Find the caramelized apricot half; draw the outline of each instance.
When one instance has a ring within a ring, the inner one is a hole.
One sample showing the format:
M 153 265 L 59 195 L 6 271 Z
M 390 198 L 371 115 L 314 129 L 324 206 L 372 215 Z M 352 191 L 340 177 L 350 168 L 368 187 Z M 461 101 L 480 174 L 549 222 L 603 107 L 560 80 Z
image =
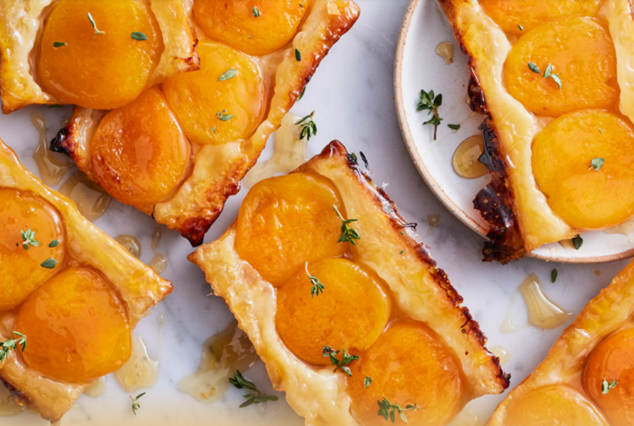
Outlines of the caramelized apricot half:
M 194 0 L 194 15 L 197 22 L 208 37 L 221 42 L 252 55 L 264 55 L 279 50 L 291 41 L 296 33 L 309 5 L 310 0 Z
M 143 91 L 151 74 L 157 66 L 164 47 L 160 29 L 147 1 L 139 0 L 114 0 L 104 1 L 82 0 L 60 0 L 53 7 L 45 23 L 41 41 L 38 69 L 39 82 L 45 91 L 69 103 L 95 109 L 113 109 L 131 102 Z M 148 40 L 138 40 L 132 37 L 132 33 L 142 33 Z M 92 16 L 93 25 L 88 15 Z
M 262 80 L 257 65 L 246 56 L 228 47 L 216 43 L 205 42 L 198 44 L 198 50 L 201 61 L 201 70 L 179 74 L 168 79 L 162 86 L 168 102 L 175 112 L 188 138 L 194 142 L 201 144 L 220 144 L 245 138 L 251 134 L 259 122 L 264 100 Z
M 613 426 L 630 426 L 634 417 L 634 373 L 634 328 L 629 328 L 618 332 L 608 337 L 599 344 L 587 361 L 584 376 L 584 386 L 586 391 L 595 403 L 599 406 L 609 419 Z
M 598 229 L 619 224 L 634 214 L 634 171 L 631 166 L 634 161 L 634 129 L 624 120 L 614 114 L 597 110 L 585 110 L 560 117 L 552 122 L 535 138 L 532 148 L 532 165 L 535 178 L 542 192 L 547 196 L 549 205 L 562 219 L 575 228 L 586 229 Z
M 385 420 L 377 415 L 379 408 L 377 401 L 381 401 L 385 398 L 392 404 L 397 404 L 404 408 L 409 405 L 416 405 L 420 409 L 405 412 L 409 424 L 417 426 L 444 426 L 462 410 L 469 397 L 468 384 L 461 365 L 454 352 L 444 344 L 434 332 L 422 323 L 410 321 L 399 321 L 392 324 L 373 346 L 360 354 L 360 359 L 351 363 L 352 376 L 348 378 L 348 392 L 352 401 L 352 411 L 359 421 L 366 426 L 386 424 Z M 363 380 L 367 377 L 372 378 L 371 384 L 367 389 Z
M 169 196 L 181 181 L 189 166 L 190 158 L 190 144 L 181 129 L 174 115 L 168 106 L 162 93 L 156 87 L 147 90 L 131 103 L 108 113 L 101 121 L 92 139 L 92 166 L 96 174 L 100 185 L 110 194 L 121 202 L 134 206 L 147 213 L 151 213 L 153 205 Z
M 383 332 L 391 313 L 391 302 L 379 278 L 372 272 L 349 260 L 342 258 L 331 258 L 308 264 L 306 269 L 324 285 L 323 293 L 312 294 L 313 285 L 306 270 L 301 269 L 285 283 L 278 293 L 276 320 L 277 329 L 286 346 L 297 356 L 307 362 L 318 365 L 331 365 L 330 358 L 322 356 L 322 349 L 327 346 L 339 351 L 346 349 L 348 353 L 357 354 L 371 346 Z
M 614 46 L 607 30 L 597 21 L 591 18 L 567 18 L 542 24 L 527 32 L 513 46 L 504 65 L 505 84 L 510 94 L 517 99 L 529 110 L 539 115 L 556 116 L 577 110 L 589 108 L 609 108 L 615 104 L 618 99 L 619 91 L 616 79 L 616 56 Z M 547 70 L 551 65 L 551 73 L 549 79 Z M 561 89 L 557 83 L 557 78 L 561 79 Z
M 66 238 L 63 220 L 55 208 L 42 198 L 32 193 L 8 188 L 0 188 L 0 311 L 17 306 L 23 301 L 39 286 L 56 273 L 65 260 L 66 248 Z M 45 264 L 49 267 L 41 266 L 48 258 L 56 261 Z
M 591 403 L 575 390 L 567 386 L 558 385 L 535 389 L 517 398 L 513 399 L 508 408 L 506 420 L 506 424 L 516 426 L 608 426 L 602 416 Z
M 514 0 L 480 0 L 479 2 L 485 11 L 504 31 L 516 34 L 521 34 L 526 31 L 545 21 L 567 17 L 582 16 L 594 16 L 597 12 L 603 0 L 524 0 L 520 1 Z
M 305 262 L 312 262 L 329 257 L 341 256 L 347 249 L 346 243 L 338 243 L 341 232 L 341 222 L 333 208 L 335 204 L 344 215 L 339 197 L 332 183 L 322 177 L 301 173 L 294 173 L 285 176 L 270 178 L 258 183 L 249 191 L 240 209 L 237 221 L 236 248 L 241 258 L 247 261 L 261 274 L 264 279 L 277 287 L 281 286 L 297 271 L 303 268 Z
M 108 374 L 118 369 L 129 359 L 131 351 L 131 334 L 125 307 L 110 283 L 98 273 L 85 267 L 69 267 L 52 278 L 29 297 L 20 309 L 17 322 L 17 329 L 27 336 L 28 348 L 22 354 L 28 366 L 52 378 L 75 383 L 82 382 Z

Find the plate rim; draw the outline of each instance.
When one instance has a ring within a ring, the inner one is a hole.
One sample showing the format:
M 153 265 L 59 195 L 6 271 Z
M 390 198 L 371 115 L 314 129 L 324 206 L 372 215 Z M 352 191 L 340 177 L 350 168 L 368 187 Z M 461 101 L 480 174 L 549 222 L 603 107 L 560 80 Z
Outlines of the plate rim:
M 400 30 L 395 52 L 394 75 L 394 96 L 398 123 L 408 152 L 418 172 L 437 199 L 457 218 L 470 229 L 486 239 L 487 230 L 481 226 L 457 205 L 444 191 L 425 165 L 418 151 L 407 120 L 403 95 L 402 75 L 405 47 L 414 14 L 421 0 L 410 0 Z M 634 257 L 634 248 L 622 252 L 601 256 L 575 257 L 552 256 L 554 257 L 545 256 L 532 252 L 527 253 L 527 257 L 549 262 L 575 264 L 591 264 L 611 262 Z M 434 0 L 422 0 L 426 1 L 436 1 Z

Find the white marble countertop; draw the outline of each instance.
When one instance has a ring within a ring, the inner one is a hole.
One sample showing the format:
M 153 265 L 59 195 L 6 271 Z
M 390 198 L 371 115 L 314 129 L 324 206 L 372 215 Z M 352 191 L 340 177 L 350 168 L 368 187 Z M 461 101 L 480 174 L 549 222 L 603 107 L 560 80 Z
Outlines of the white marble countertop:
M 317 154 L 331 139 L 340 139 L 350 151 L 365 152 L 378 184 L 389 183 L 387 191 L 407 220 L 418 223 L 421 236 L 431 247 L 433 256 L 447 273 L 489 339 L 489 347 L 502 346 L 512 355 L 503 368 L 512 375 L 512 386 L 517 384 L 537 366 L 564 327 L 545 331 L 530 326 L 509 334 L 502 334 L 500 330 L 506 316 L 511 296 L 527 275 L 533 272 L 539 276 L 549 297 L 574 315 L 625 266 L 626 261 L 600 265 L 554 265 L 527 258 L 505 266 L 482 262 L 480 253 L 483 240 L 452 216 L 426 187 L 409 157 L 397 123 L 393 97 L 393 67 L 395 46 L 408 0 L 357 0 L 362 10 L 360 21 L 332 50 L 308 86 L 304 97 L 292 110 L 302 116 L 314 111 L 319 134 L 308 143 L 309 155 Z M 81 397 L 62 421 L 62 426 L 85 425 L 189 425 L 303 425 L 283 400 L 239 409 L 242 393 L 234 388 L 214 404 L 203 404 L 177 390 L 177 381 L 197 370 L 202 344 L 207 338 L 221 330 L 233 319 L 222 299 L 212 296 L 201 271 L 184 258 L 193 249 L 177 233 L 165 229 L 158 251 L 168 257 L 169 265 L 163 276 L 173 282 L 175 290 L 150 316 L 141 322 L 136 332 L 148 345 L 151 357 L 160 358 L 159 382 L 143 397 L 138 415 L 132 415 L 129 397 L 109 375 L 107 392 L 99 398 Z M 70 108 L 58 109 L 31 107 L 0 118 L 0 137 L 15 150 L 24 164 L 37 175 L 37 169 L 32 157 L 39 138 L 30 122 L 29 114 L 36 110 L 47 117 L 49 139 L 55 135 L 61 116 L 70 114 Z M 140 259 L 148 263 L 153 255 L 149 241 L 156 225 L 150 218 L 130 207 L 113 202 L 107 213 L 94 223 L 112 236 L 131 234 L 139 238 L 145 249 Z M 229 201 L 224 212 L 208 234 L 206 243 L 217 237 L 235 217 L 245 190 Z M 34 415 L 26 413 L 0 419 L 2 426 L 39 426 L 47 423 Z M 503 396 L 487 396 L 468 406 L 485 421 Z M 272 392 L 265 370 L 260 362 L 246 374 L 266 392 Z M 521 296 L 516 298 L 512 311 L 514 324 L 526 323 L 526 308 Z M 428 233 L 427 215 L 440 214 L 439 226 Z M 555 284 L 549 283 L 552 267 L 558 268 L 558 278 Z M 157 318 L 161 313 L 165 317 L 161 340 Z M 421 46 L 421 49 L 432 49 L 436 46 Z M 268 148 L 262 159 L 271 154 Z

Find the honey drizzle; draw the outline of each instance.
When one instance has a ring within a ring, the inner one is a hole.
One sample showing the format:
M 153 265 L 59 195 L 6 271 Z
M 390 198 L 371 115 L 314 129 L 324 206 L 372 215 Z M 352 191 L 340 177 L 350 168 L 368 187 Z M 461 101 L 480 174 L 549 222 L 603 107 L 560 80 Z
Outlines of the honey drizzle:
M 483 152 L 483 135 L 475 135 L 466 139 L 458 146 L 453 155 L 452 160 L 452 165 L 455 172 L 458 176 L 467 179 L 473 179 L 481 177 L 487 174 L 488 170 L 486 166 L 478 161 L 479 157 Z
M 140 258 L 142 251 L 142 247 L 140 241 L 135 237 L 131 235 L 124 234 L 116 237 L 115 236 L 115 240 L 121 245 L 133 256 L 138 259 Z
M 30 115 L 30 119 L 33 125 L 39 134 L 39 140 L 38 145 L 33 155 L 33 158 L 37 165 L 41 179 L 47 186 L 54 186 L 58 184 L 62 178 L 74 165 L 71 159 L 61 154 L 50 151 L 46 132 L 47 126 L 44 117 L 39 113 L 33 111 Z
M 92 398 L 96 398 L 102 396 L 106 391 L 108 386 L 107 381 L 105 375 L 96 381 L 93 385 L 84 391 L 84 394 Z
M 155 227 L 155 228 L 152 235 L 152 240 L 151 246 L 153 251 L 155 251 L 158 249 L 160 242 L 162 238 L 162 233 L 163 231 L 161 227 Z
M 112 199 L 110 195 L 87 178 L 84 173 L 78 171 L 64 182 L 59 190 L 59 192 L 73 200 L 76 204 L 78 209 L 83 216 L 90 221 L 94 221 L 103 215 L 109 206 Z
M 436 228 L 438 224 L 440 219 L 440 215 L 439 214 L 435 214 L 433 215 L 428 215 L 427 220 L 428 220 L 429 228 L 426 234 L 427 236 L 434 229 Z
M 565 323 L 573 313 L 565 311 L 551 300 L 544 293 L 540 281 L 536 274 L 531 273 L 516 290 L 511 297 L 505 321 L 501 329 L 502 333 L 509 333 L 526 327 L 530 325 L 543 329 L 553 329 Z M 521 293 L 525 300 L 528 311 L 528 323 L 521 326 L 515 326 L 512 321 L 512 312 L 513 304 L 518 293 Z
M 634 239 L 631 238 L 631 235 L 634 234 L 634 218 L 630 218 L 624 222 L 612 228 L 606 229 L 608 230 L 602 231 L 606 234 L 618 234 L 623 235 L 629 238 L 628 240 L 630 243 L 634 243 Z
M 150 267 L 159 275 L 163 273 L 166 269 L 168 265 L 168 263 L 167 259 L 164 255 L 160 254 L 155 254 L 154 256 L 148 265 Z
M 200 402 L 211 403 L 221 398 L 230 386 L 228 378 L 232 377 L 237 369 L 243 373 L 251 367 L 257 361 L 257 355 L 251 343 L 245 333 L 237 327 L 237 322 L 233 321 L 229 326 L 219 333 L 211 337 L 204 343 L 199 368 L 195 373 L 182 379 L 178 384 L 178 390 L 191 396 Z
M 260 181 L 278 174 L 286 174 L 292 171 L 307 160 L 306 149 L 307 139 L 300 139 L 301 129 L 296 123 L 302 118 L 297 115 L 290 113 L 283 118 L 280 128 L 274 133 L 274 151 L 270 159 L 262 163 L 258 163 L 248 172 L 243 181 L 245 187 L 251 187 Z
M 447 41 L 443 41 L 436 46 L 435 52 L 437 55 L 444 59 L 446 65 L 449 65 L 453 63 L 454 51 L 454 47 L 453 43 Z
M 9 392 L 5 387 L 0 385 L 0 417 L 11 417 L 16 416 L 24 412 L 24 408 L 14 401 Z
M 500 365 L 504 365 L 510 359 L 511 355 L 506 349 L 500 346 L 495 346 L 497 347 L 493 347 L 489 348 L 490 352 L 499 359 L 499 361 Z
M 485 424 L 469 409 L 464 409 L 461 413 L 456 416 L 447 426 L 482 426 Z
M 148 353 L 146 345 L 139 336 L 134 336 L 132 340 L 132 352 L 129 361 L 113 374 L 119 384 L 123 388 L 125 392 L 130 393 L 135 392 L 141 389 L 153 387 L 157 380 L 158 374 L 159 362 L 151 359 Z

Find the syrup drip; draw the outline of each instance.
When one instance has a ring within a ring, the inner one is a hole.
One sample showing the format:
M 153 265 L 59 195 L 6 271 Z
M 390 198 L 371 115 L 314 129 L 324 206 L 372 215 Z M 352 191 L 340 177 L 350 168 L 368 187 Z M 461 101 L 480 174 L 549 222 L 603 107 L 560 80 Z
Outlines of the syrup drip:
M 159 275 L 165 271 L 168 265 L 168 261 L 167 261 L 166 257 L 160 254 L 155 254 L 154 256 L 148 265 L 149 266 Z
M 4 386 L 0 386 L 0 417 L 9 417 L 16 416 L 24 412 L 24 409 L 14 401 L 9 392 Z
M 302 118 L 289 112 L 283 119 L 280 128 L 274 133 L 274 151 L 270 159 L 262 163 L 256 164 L 245 177 L 243 182 L 246 187 L 251 187 L 260 181 L 278 174 L 286 174 L 292 171 L 307 160 L 306 151 L 307 139 L 300 140 L 301 128 L 295 123 Z
M 439 214 L 435 214 L 433 215 L 428 215 L 427 220 L 428 220 L 429 228 L 427 232 L 427 235 L 434 229 L 436 228 L 438 224 L 440 219 L 440 215 Z
M 451 42 L 445 41 L 438 44 L 435 50 L 435 53 L 444 59 L 446 65 L 453 63 L 454 51 L 454 46 Z
M 565 311 L 557 305 L 544 294 L 538 277 L 532 272 L 524 281 L 513 294 L 511 298 L 506 318 L 501 330 L 504 333 L 509 333 L 526 327 L 530 325 L 543 329 L 553 329 L 565 323 L 573 313 Z M 518 293 L 522 293 L 528 309 L 528 323 L 521 326 L 515 326 L 512 321 L 512 313 L 513 303 Z
M 133 256 L 138 259 L 140 258 L 142 251 L 142 247 L 140 241 L 135 237 L 131 235 L 124 234 L 116 237 L 115 240 L 120 244 Z
M 30 114 L 31 122 L 39 134 L 39 140 L 37 148 L 33 155 L 33 157 L 37 165 L 42 181 L 49 186 L 54 186 L 58 184 L 62 178 L 74 165 L 71 159 L 61 154 L 50 151 L 46 132 L 47 128 L 46 122 L 43 116 L 35 111 Z
M 631 218 L 626 221 L 612 228 L 602 231 L 606 234 L 620 234 L 629 237 L 634 233 L 634 218 Z M 634 239 L 629 238 L 629 243 L 634 243 Z
M 92 398 L 96 398 L 102 396 L 106 391 L 108 386 L 105 375 L 97 380 L 94 384 L 85 391 L 84 390 L 84 394 Z
M 228 379 L 234 375 L 236 369 L 243 373 L 251 367 L 257 360 L 257 355 L 254 348 L 245 333 L 237 327 L 237 322 L 233 321 L 226 329 L 208 339 L 204 344 L 201 359 L 198 370 L 193 374 L 182 379 L 178 385 L 178 390 L 195 398 L 200 402 L 211 403 L 221 398 L 230 386 Z
M 91 181 L 81 172 L 77 172 L 66 180 L 62 185 L 59 191 L 66 196 L 72 199 L 76 204 L 81 214 L 89 220 L 94 221 L 103 215 L 109 206 L 112 198 L 106 192 Z
M 502 347 L 496 346 L 498 347 L 495 347 L 489 348 L 490 352 L 495 356 L 499 358 L 499 361 L 500 365 L 504 365 L 509 360 L 511 355 L 510 354 L 507 350 Z
M 132 340 L 132 351 L 130 360 L 114 373 L 116 379 L 125 392 L 132 393 L 141 389 L 153 387 L 157 380 L 158 374 L 159 362 L 153 360 L 149 357 L 146 345 L 140 337 L 134 336 Z
M 574 246 L 572 239 L 566 239 L 559 241 L 559 245 L 565 249 L 566 250 L 576 250 Z
M 482 426 L 485 424 L 469 409 L 465 409 L 459 414 L 458 414 L 448 426 Z
M 484 150 L 483 145 L 483 139 L 482 135 L 475 135 L 468 138 L 461 143 L 456 150 L 452 158 L 452 165 L 455 172 L 459 176 L 466 179 L 474 179 L 486 175 L 488 171 L 487 167 L 478 160 Z
M 163 231 L 161 227 L 156 227 L 153 232 L 152 236 L 152 240 L 151 246 L 153 251 L 156 251 L 158 248 L 162 237 L 162 233 Z

